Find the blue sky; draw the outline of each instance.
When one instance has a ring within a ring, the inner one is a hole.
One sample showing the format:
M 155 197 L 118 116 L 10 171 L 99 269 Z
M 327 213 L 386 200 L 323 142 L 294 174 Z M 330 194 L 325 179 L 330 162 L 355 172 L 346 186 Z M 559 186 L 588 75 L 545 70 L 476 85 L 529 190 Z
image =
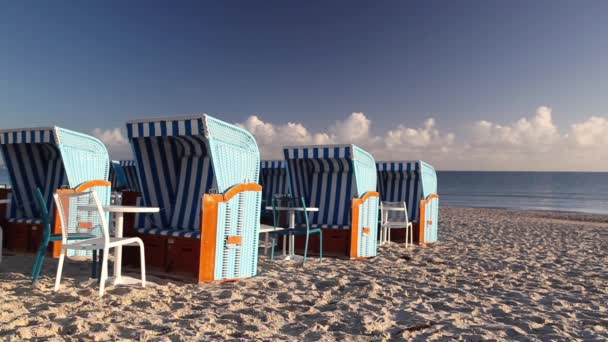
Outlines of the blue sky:
M 367 139 L 387 141 L 387 133 L 400 126 L 424 131 L 425 121 L 432 116 L 442 146 L 430 145 L 403 147 L 404 159 L 424 157 L 444 168 L 485 169 L 523 168 L 545 151 L 518 151 L 522 164 L 506 165 L 508 159 L 491 162 L 468 157 L 470 145 L 485 145 L 476 132 L 481 120 L 495 125 L 515 127 L 522 117 L 533 123 L 542 106 L 550 107 L 551 123 L 555 126 L 560 143 L 573 138 L 573 125 L 587 123 L 591 116 L 604 118 L 608 104 L 608 40 L 606 19 L 608 1 L 290 1 L 138 2 L 134 1 L 66 2 L 6 2 L 0 5 L 0 114 L 2 128 L 37 126 L 53 124 L 88 132 L 123 127 L 126 120 L 139 117 L 200 112 L 212 113 L 227 121 L 244 123 L 252 114 L 275 128 L 290 122 L 302 124 L 311 134 L 346 135 L 337 122 L 348 121 L 354 113 L 363 113 L 369 123 Z M 575 165 L 542 163 L 536 169 L 573 169 Z M 512 132 L 501 132 L 508 135 L 502 142 L 494 142 L 497 150 L 513 142 Z M 460 155 L 458 160 L 450 160 L 444 153 Z

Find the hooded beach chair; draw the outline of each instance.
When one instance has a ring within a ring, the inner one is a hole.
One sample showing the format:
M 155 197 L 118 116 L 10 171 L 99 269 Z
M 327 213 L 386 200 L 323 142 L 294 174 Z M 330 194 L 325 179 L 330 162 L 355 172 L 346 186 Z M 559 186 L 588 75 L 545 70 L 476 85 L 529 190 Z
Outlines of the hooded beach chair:
M 369 153 L 354 145 L 320 145 L 318 146 L 297 146 L 284 148 L 284 155 L 287 162 L 289 182 L 293 197 L 303 198 L 309 208 L 319 208 L 318 212 L 310 213 L 309 222 L 311 228 L 322 228 L 324 241 L 323 246 L 324 254 L 362 258 L 375 256 L 377 247 L 378 195 L 376 191 L 376 172 L 375 161 Z M 311 239 L 309 250 L 319 252 L 315 248 L 319 241 Z
M 289 186 L 286 167 L 286 162 L 282 160 L 262 160 L 260 166 L 260 183 L 262 186 L 262 200 L 265 205 L 268 206 L 272 205 L 272 200 L 275 195 L 289 195 Z
M 6 215 L 5 236 L 8 247 L 13 249 L 36 251 L 42 238 L 41 210 L 36 198 L 36 188 L 40 189 L 49 212 L 53 214 L 53 193 L 60 188 L 74 188 L 90 180 L 108 180 L 110 162 L 106 148 L 98 139 L 88 135 L 57 127 L 31 128 L 0 130 L 0 149 L 10 177 L 12 187 L 10 204 Z M 110 189 L 106 187 L 100 187 L 97 191 L 103 204 L 109 204 Z M 55 221 L 54 233 L 60 233 L 60 225 Z M 59 244 L 54 244 L 55 256 L 59 251 Z
M 139 183 L 137 172 L 137 168 L 134 160 L 113 160 L 112 163 L 112 167 L 110 171 L 110 181 L 112 182 L 112 186 L 113 190 L 120 189 L 126 189 L 135 192 L 140 192 L 140 188 Z
M 186 273 L 202 281 L 244 278 L 254 276 L 257 271 L 258 238 L 262 187 L 258 184 L 260 161 L 258 147 L 252 135 L 243 129 L 206 115 L 196 115 L 131 121 L 127 123 L 128 136 L 134 152 L 142 191 L 143 205 L 159 207 L 160 213 L 148 215 L 145 220 L 138 220 L 136 230 L 146 246 L 148 265 L 172 273 Z
M 439 198 L 437 191 L 437 177 L 434 168 L 430 165 L 422 161 L 392 161 L 390 162 L 377 162 L 378 182 L 378 188 L 382 201 L 395 202 L 406 202 L 409 221 L 413 223 L 414 231 L 414 241 L 421 243 L 431 243 L 437 241 Z

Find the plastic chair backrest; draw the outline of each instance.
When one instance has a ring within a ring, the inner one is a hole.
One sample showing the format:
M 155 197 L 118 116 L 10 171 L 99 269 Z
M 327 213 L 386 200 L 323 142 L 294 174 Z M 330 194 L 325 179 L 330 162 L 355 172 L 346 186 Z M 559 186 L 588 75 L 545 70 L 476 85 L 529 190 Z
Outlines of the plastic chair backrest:
M 66 243 L 70 230 L 77 231 L 85 229 L 91 232 L 98 227 L 101 230 L 104 241 L 107 245 L 109 242 L 109 231 L 105 213 L 96 192 L 93 190 L 81 192 L 68 192 L 56 193 L 54 197 L 62 228 L 62 243 Z
M 403 224 L 404 221 L 407 226 L 409 222 L 408 212 L 407 209 L 407 205 L 405 201 L 401 202 L 393 202 L 383 201 L 380 203 L 381 215 L 381 224 L 390 223 L 394 223 Z M 399 211 L 389 209 L 398 207 Z M 382 221 L 386 219 L 386 223 Z

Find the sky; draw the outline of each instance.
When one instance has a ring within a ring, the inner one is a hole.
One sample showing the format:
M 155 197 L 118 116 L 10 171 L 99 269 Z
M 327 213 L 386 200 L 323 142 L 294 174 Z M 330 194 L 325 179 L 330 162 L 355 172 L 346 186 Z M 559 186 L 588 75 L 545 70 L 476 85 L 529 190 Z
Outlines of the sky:
M 377 160 L 424 160 L 443 170 L 608 170 L 608 26 L 606 1 L 303 1 L 206 1 L 202 2 L 108 1 L 1 2 L 0 16 L 0 128 L 36 127 L 55 125 L 97 135 L 106 144 L 114 160 L 132 156 L 124 130 L 128 119 L 204 112 L 247 129 L 256 136 L 263 158 L 279 158 L 282 144 L 354 143 L 370 151 Z

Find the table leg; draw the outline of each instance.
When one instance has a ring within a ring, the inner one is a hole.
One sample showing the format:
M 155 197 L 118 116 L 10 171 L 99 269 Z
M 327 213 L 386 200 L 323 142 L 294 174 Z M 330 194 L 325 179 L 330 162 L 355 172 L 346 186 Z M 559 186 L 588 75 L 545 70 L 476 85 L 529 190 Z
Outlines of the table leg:
M 289 255 L 291 258 L 294 254 L 294 243 L 295 237 L 293 234 L 289 234 Z M 289 228 L 295 228 L 295 212 L 296 211 L 292 210 L 290 212 L 290 217 Z
M 115 249 L 114 277 L 114 285 L 118 284 L 122 282 L 121 270 L 122 262 L 122 246 L 116 246 Z M 122 212 L 115 212 L 115 238 L 123 238 L 123 221 L 124 221 Z

